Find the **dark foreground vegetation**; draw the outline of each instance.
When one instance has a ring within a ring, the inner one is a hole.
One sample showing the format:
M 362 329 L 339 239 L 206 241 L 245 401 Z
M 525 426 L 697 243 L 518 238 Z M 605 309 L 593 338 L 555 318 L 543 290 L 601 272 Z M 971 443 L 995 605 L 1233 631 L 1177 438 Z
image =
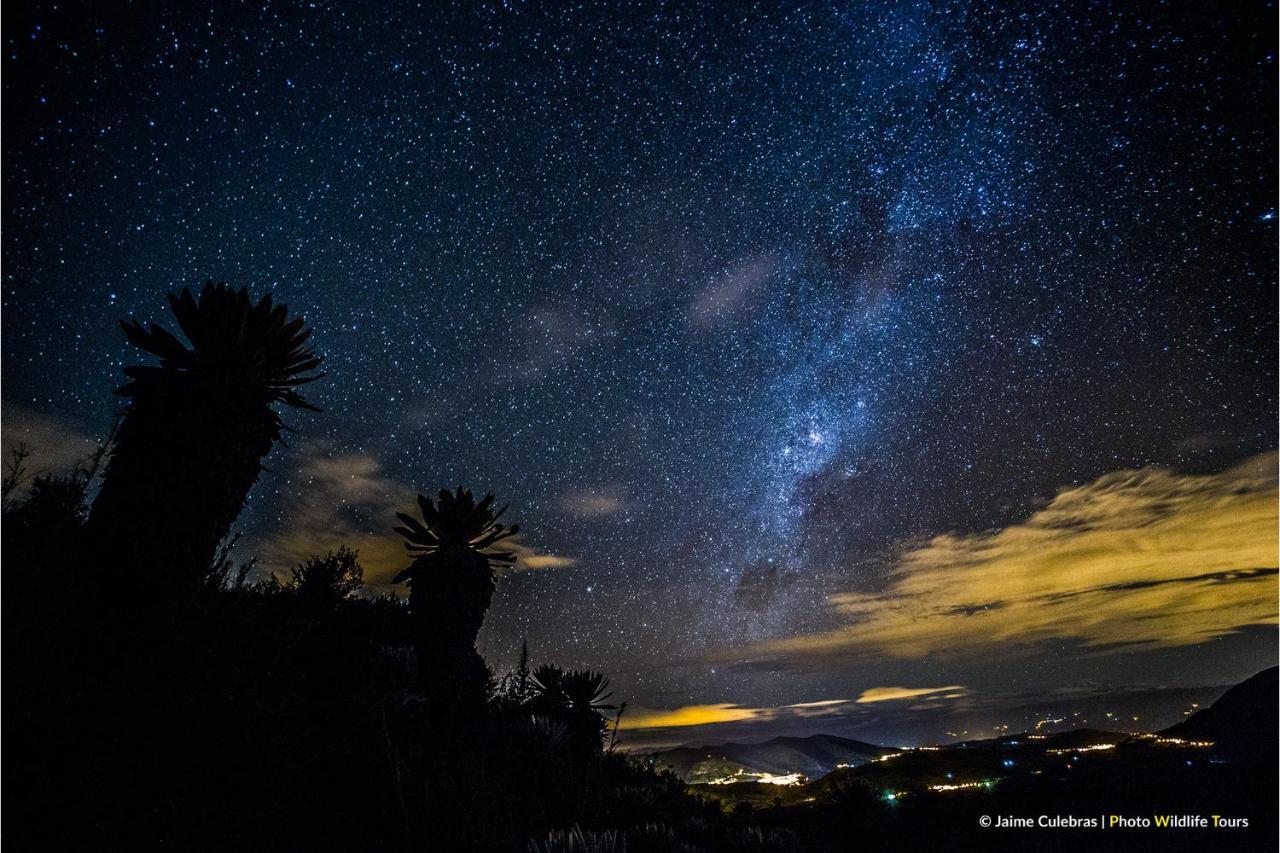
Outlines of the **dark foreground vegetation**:
M 496 678 L 474 649 L 499 569 L 514 559 L 503 545 L 518 529 L 505 526 L 493 497 L 445 490 L 386 521 L 406 539 L 408 599 L 367 594 L 358 555 L 343 548 L 305 561 L 285 580 L 255 580 L 251 564 L 233 565 L 226 547 L 244 500 L 284 427 L 282 408 L 311 409 L 298 389 L 322 376 L 304 323 L 268 297 L 254 303 L 245 291 L 213 284 L 169 298 L 183 340 L 159 325 L 123 324 L 128 340 L 159 361 L 125 369 L 127 406 L 105 450 L 70 474 L 28 476 L 24 448 L 8 448 L 3 524 L 6 612 L 6 841 L 16 849 L 173 850 L 559 850 L 606 843 L 609 849 L 767 849 L 772 842 L 750 822 L 729 817 L 716 804 L 687 795 L 684 784 L 613 751 L 617 714 L 604 675 L 522 662 L 516 671 Z
M 127 369 L 126 410 L 105 450 L 70 474 L 27 476 L 23 449 L 11 447 L 4 480 L 6 843 L 14 850 L 418 850 L 642 851 L 933 850 L 1005 844 L 1013 837 L 974 833 L 975 818 L 986 811 L 1071 813 L 1142 808 L 1205 810 L 1210 793 L 1230 792 L 1233 813 L 1259 814 L 1256 799 L 1274 796 L 1274 755 L 1207 767 L 1170 798 L 1160 770 L 1144 788 L 1112 778 L 996 791 L 999 802 L 923 796 L 891 802 L 866 781 L 839 778 L 799 803 L 724 803 L 613 749 L 617 715 L 604 675 L 522 662 L 515 671 L 497 676 L 474 650 L 498 570 L 514 559 L 505 546 L 513 534 L 492 497 L 445 490 L 387 521 L 406 539 L 408 599 L 368 594 L 357 554 L 344 549 L 314 556 L 282 579 L 256 580 L 251 563 L 233 565 L 226 547 L 247 494 L 284 428 L 278 407 L 311 408 L 297 389 L 321 376 L 302 321 L 268 298 L 254 304 L 245 292 L 214 285 L 170 298 L 184 341 L 159 326 L 124 325 L 130 341 L 160 361 Z M 1170 845 L 1169 836 L 1133 835 L 1117 850 Z M 1258 836 L 1195 835 L 1203 847 Z M 1038 845 L 1052 849 L 1054 835 L 1036 836 Z

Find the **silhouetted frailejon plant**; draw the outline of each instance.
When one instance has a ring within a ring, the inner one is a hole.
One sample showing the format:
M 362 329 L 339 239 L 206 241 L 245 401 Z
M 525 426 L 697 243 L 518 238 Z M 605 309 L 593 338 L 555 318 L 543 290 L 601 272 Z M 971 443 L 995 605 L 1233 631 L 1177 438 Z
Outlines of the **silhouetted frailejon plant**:
M 483 767 L 472 760 L 476 745 L 483 741 L 491 674 L 474 645 L 492 598 L 495 567 L 513 563 L 516 555 L 498 546 L 519 531 L 496 522 L 504 510 L 494 511 L 491 493 L 477 503 L 471 492 L 460 487 L 454 492 L 442 489 L 436 502 L 420 494 L 417 499 L 422 518 L 397 512 L 402 525 L 393 528 L 405 538 L 405 547 L 415 558 L 393 581 L 410 583 L 409 607 L 416 657 L 415 685 L 426 701 L 420 728 L 425 729 L 428 742 L 420 747 L 423 786 L 419 787 L 422 821 L 410 834 L 448 849 L 458 846 L 478 816 L 468 805 L 468 793 Z M 409 805 L 411 813 L 420 807 Z
M 420 494 L 417 499 L 422 521 L 406 513 L 396 513 L 403 525 L 393 529 L 406 538 L 405 547 L 416 559 L 393 579 L 396 583 L 407 581 L 410 587 L 410 609 L 416 628 L 418 687 L 442 703 L 457 699 L 461 692 L 482 688 L 484 665 L 475 649 L 475 641 L 493 596 L 495 567 L 514 563 L 515 555 L 496 546 L 518 533 L 518 526 L 507 527 L 496 521 L 506 509 L 493 510 L 494 496 L 489 493 L 477 503 L 469 490 L 460 487 L 454 492 L 442 489 L 436 502 Z
M 529 710 L 535 714 L 549 718 L 562 716 L 566 703 L 562 685 L 564 670 L 560 667 L 553 664 L 541 664 L 532 671 L 532 688 L 528 703 Z
M 597 719 L 603 723 L 605 710 L 616 710 L 617 706 L 608 703 L 608 699 L 612 697 L 608 679 L 602 674 L 586 670 L 572 670 L 564 673 L 560 680 L 560 686 L 567 708 L 571 713 Z
M 602 674 L 584 670 L 570 670 L 561 677 L 560 688 L 565 702 L 565 717 L 570 733 L 574 752 L 581 758 L 588 758 L 597 754 L 602 750 L 609 719 L 606 712 L 617 710 L 618 706 L 608 702 L 612 695 L 607 678 Z
M 286 305 L 274 303 L 270 295 L 253 304 L 247 291 L 209 282 L 197 298 L 186 288 L 168 299 L 186 343 L 159 326 L 129 321 L 121 324 L 130 343 L 160 358 L 160 364 L 127 367 L 124 372 L 132 380 L 115 393 L 130 398 L 89 521 L 90 541 L 128 565 L 148 584 L 166 582 L 182 586 L 196 582 L 209 566 L 261 470 L 261 462 L 285 428 L 273 407 L 275 403 L 316 410 L 295 391 L 297 386 L 318 379 L 321 359 L 305 344 L 310 333 L 301 317 L 290 318 Z
M 562 722 L 566 727 L 571 754 L 578 760 L 586 760 L 602 750 L 610 719 L 607 712 L 618 710 L 619 706 L 608 703 L 611 696 L 608 679 L 604 675 L 586 670 L 564 670 L 555 665 L 544 664 L 537 667 L 532 674 L 533 695 L 527 703 L 528 710 L 533 714 Z

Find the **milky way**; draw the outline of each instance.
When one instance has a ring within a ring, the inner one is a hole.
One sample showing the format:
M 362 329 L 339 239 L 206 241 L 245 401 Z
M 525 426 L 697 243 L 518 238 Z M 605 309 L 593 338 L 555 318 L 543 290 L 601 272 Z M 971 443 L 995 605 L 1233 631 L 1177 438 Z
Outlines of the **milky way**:
M 495 4 L 393 11 L 325 3 L 85 12 L 42 3 L 4 23 L 4 400 L 96 435 L 110 422 L 121 366 L 133 360 L 115 319 L 165 319 L 164 291 L 211 278 L 273 291 L 312 322 L 330 375 L 310 395 L 326 412 L 290 414 L 290 447 L 275 454 L 240 523 L 249 541 L 267 542 L 297 522 L 309 459 L 367 460 L 381 481 L 423 491 L 461 482 L 508 498 L 530 546 L 565 564 L 506 578 L 485 632 L 486 654 L 503 663 L 527 635 L 536 655 L 607 669 L 633 700 L 658 708 L 698 701 L 796 702 L 835 696 L 909 671 L 863 664 L 754 680 L 733 673 L 755 643 L 830 626 L 829 596 L 842 590 L 878 591 L 904 544 L 949 531 L 975 532 L 1020 522 L 1062 489 L 1129 467 L 1214 471 L 1276 446 L 1274 5 L 1152 4 L 875 3 L 674 5 Z M 946 682 L 1049 681 L 1071 670 L 1053 650 L 1007 670 L 980 662 L 937 673 Z M 391 526 L 353 498 L 349 523 L 369 534 Z M 1109 677 L 1135 679 L 1146 664 L 1134 659 Z M 1160 658 L 1162 678 L 1190 655 Z

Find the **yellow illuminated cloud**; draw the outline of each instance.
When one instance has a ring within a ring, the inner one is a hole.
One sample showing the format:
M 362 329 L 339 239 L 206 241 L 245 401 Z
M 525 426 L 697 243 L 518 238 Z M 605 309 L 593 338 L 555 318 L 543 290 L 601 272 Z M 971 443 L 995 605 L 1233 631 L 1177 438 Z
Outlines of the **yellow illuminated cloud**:
M 756 651 L 785 657 L 814 655 L 919 657 L 1027 649 L 1042 641 L 1073 641 L 1097 651 L 1189 645 L 1207 641 L 1245 628 L 1277 623 L 1277 454 L 1270 451 L 1216 475 L 1186 475 L 1160 469 L 1114 472 L 1086 485 L 1061 491 L 1050 504 L 1020 524 L 987 534 L 939 536 L 905 554 L 897 564 L 887 589 L 880 593 L 846 592 L 832 596 L 829 603 L 846 623 L 835 630 L 765 642 Z
M 516 568 L 535 569 L 558 568 L 574 565 L 577 561 L 576 559 L 538 552 L 531 548 L 517 541 L 507 540 L 507 548 L 517 557 Z
M 771 709 L 751 708 L 725 703 L 706 705 L 691 705 L 669 710 L 640 708 L 628 709 L 621 722 L 621 729 L 641 729 L 694 726 L 759 719 L 768 715 Z
M 871 688 L 864 691 L 856 701 L 860 704 L 900 700 L 924 697 L 941 698 L 956 698 L 966 692 L 967 688 L 955 684 L 954 686 L 927 688 L 881 687 Z
M 735 722 L 763 722 L 786 718 L 799 718 L 804 719 L 838 714 L 853 701 L 848 699 L 828 699 L 777 706 L 751 707 L 728 703 L 684 706 L 669 710 L 642 708 L 628 709 L 621 724 L 623 729 L 646 729 L 686 727 Z

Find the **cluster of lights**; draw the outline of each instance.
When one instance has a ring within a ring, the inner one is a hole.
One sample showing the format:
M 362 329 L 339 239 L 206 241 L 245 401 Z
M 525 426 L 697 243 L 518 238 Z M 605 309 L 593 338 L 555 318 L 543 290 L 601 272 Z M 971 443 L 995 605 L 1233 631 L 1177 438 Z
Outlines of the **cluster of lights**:
M 707 784 L 716 785 L 724 785 L 742 782 L 753 782 L 773 785 L 794 786 L 803 784 L 808 780 L 803 774 L 796 772 L 785 774 L 751 773 L 740 769 L 732 775 L 709 781 Z
M 1084 752 L 1103 750 L 1110 750 L 1115 748 L 1116 744 L 1096 744 L 1087 746 L 1072 748 L 1054 749 L 1046 750 L 1046 754 L 1051 755 L 1061 755 Z
M 899 747 L 899 751 L 891 753 L 884 754 L 871 759 L 874 762 L 881 762 L 896 758 L 910 752 L 927 752 L 940 751 L 941 747 L 933 746 L 905 747 Z
M 980 781 L 940 784 L 929 786 L 929 790 L 937 792 L 944 792 L 969 789 L 984 788 L 988 789 L 994 786 L 995 780 L 980 780 Z
M 748 782 L 786 786 L 803 785 L 808 780 L 803 774 L 796 772 L 784 774 L 751 773 L 740 769 L 733 775 L 711 781 L 707 784 L 720 785 Z M 1194 741 L 1171 737 L 1164 737 L 1148 733 L 1133 733 L 1134 737 L 1153 741 L 1158 744 L 1199 748 L 1209 748 L 1215 744 L 1211 741 Z M 929 785 L 929 790 L 939 792 L 984 788 L 990 788 L 996 784 L 994 780 L 974 781 Z M 1046 750 L 1045 754 L 1057 756 L 1116 749 L 1115 743 L 1101 743 L 1077 747 Z M 885 754 L 872 758 L 871 762 L 885 762 L 911 752 L 939 751 L 941 747 L 931 746 L 902 747 L 900 751 Z M 907 795 L 906 791 L 887 791 L 884 795 L 885 800 L 893 802 Z M 1044 740 L 1047 736 L 1031 734 L 1026 737 L 1033 740 Z M 1004 759 L 1003 767 L 1012 767 L 1015 762 L 1011 759 Z M 845 768 L 857 765 L 841 763 L 838 767 Z M 1062 722 L 1059 720 L 1046 720 L 1041 723 Z M 1079 760 L 1077 754 L 1072 760 Z M 1033 771 L 1036 775 L 1041 771 Z
M 1184 746 L 1198 748 L 1209 748 L 1213 747 L 1215 742 L 1211 741 L 1201 741 L 1187 740 L 1171 737 L 1154 737 L 1156 744 Z
M 1173 737 L 1168 737 L 1150 733 L 1131 733 L 1132 737 L 1139 739 L 1153 741 L 1157 744 L 1198 748 L 1210 748 L 1215 745 L 1215 741 L 1201 741 L 1189 740 Z

